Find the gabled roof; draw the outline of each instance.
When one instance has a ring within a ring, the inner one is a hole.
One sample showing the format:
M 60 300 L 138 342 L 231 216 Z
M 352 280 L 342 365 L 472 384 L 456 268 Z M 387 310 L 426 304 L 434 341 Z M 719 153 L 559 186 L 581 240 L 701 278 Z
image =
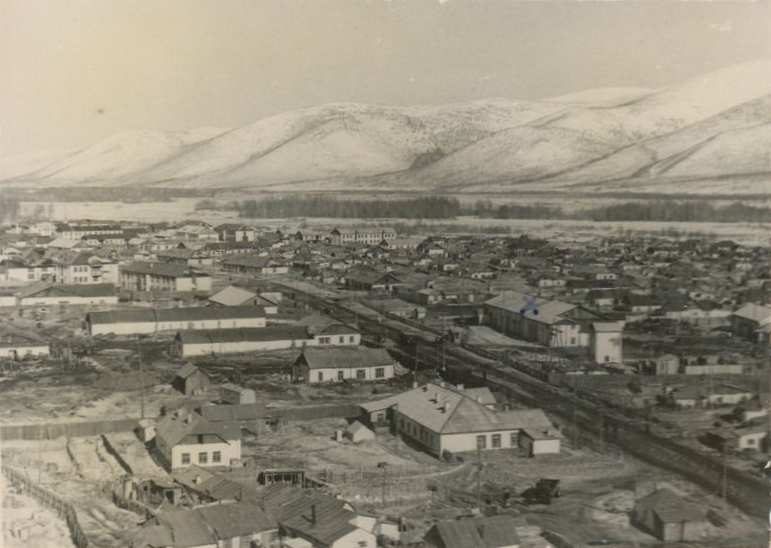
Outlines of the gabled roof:
M 233 286 L 228 287 L 223 289 L 210 297 L 209 300 L 215 303 L 227 306 L 234 306 L 241 305 L 246 302 L 255 298 L 257 294 L 247 290 Z
M 176 376 L 181 378 L 186 379 L 195 373 L 200 372 L 208 376 L 210 375 L 204 370 L 197 367 L 191 363 L 187 363 L 181 368 L 177 371 Z
M 94 325 L 129 323 L 187 322 L 207 320 L 225 320 L 259 318 L 265 318 L 264 308 L 255 306 L 234 306 L 230 307 L 181 307 L 158 309 L 135 309 L 94 312 L 87 314 L 87 320 Z
M 299 343 L 310 339 L 305 327 L 287 326 L 268 326 L 261 328 L 211 329 L 203 330 L 186 330 L 178 332 L 177 339 L 184 344 L 209 344 L 214 345 L 231 342 L 253 342 L 264 341 L 295 340 Z
M 2 325 L 0 328 L 0 347 L 19 347 L 30 346 L 37 347 L 47 345 L 47 341 L 35 333 L 27 330 L 23 330 L 10 325 Z
M 21 290 L 17 295 L 21 298 L 55 296 L 92 297 L 111 297 L 116 295 L 116 290 L 114 285 L 110 284 L 75 284 L 71 285 L 61 284 L 55 284 L 44 282 L 40 282 Z
M 520 313 L 524 311 L 528 319 L 542 323 L 548 324 L 552 324 L 565 319 L 563 315 L 572 310 L 578 308 L 578 305 L 545 299 L 513 291 L 504 291 L 499 295 L 485 302 L 485 305 L 503 309 L 508 311 Z
M 706 520 L 705 512 L 693 503 L 687 501 L 678 496 L 668 488 L 662 488 L 655 492 L 638 500 L 635 506 L 642 506 L 654 512 L 658 515 L 662 522 L 667 523 L 698 522 Z
M 344 508 L 344 501 L 328 496 L 320 495 L 307 495 L 302 498 L 298 498 L 280 509 L 279 522 L 283 527 L 300 532 L 305 536 L 319 541 L 325 545 L 330 545 L 359 528 L 350 522 L 356 519 L 356 514 Z M 313 518 L 315 506 L 315 522 Z
M 367 412 L 377 411 L 398 405 L 398 412 L 437 434 L 484 432 L 499 430 L 511 430 L 527 428 L 551 428 L 551 424 L 543 411 L 537 409 L 497 413 L 488 409 L 465 390 L 463 391 L 430 383 L 423 386 L 383 399 L 359 405 Z
M 761 325 L 771 322 L 771 308 L 753 303 L 749 303 L 733 313 L 733 315 L 742 318 L 757 322 Z
M 175 446 L 188 436 L 203 435 L 211 435 L 216 436 L 226 441 L 237 440 L 241 438 L 240 426 L 234 422 L 209 422 L 199 415 L 182 408 L 171 414 L 167 415 L 160 420 L 156 427 L 157 436 L 165 440 L 170 447 Z
M 435 526 L 435 530 L 444 548 L 499 548 L 518 545 L 520 541 L 516 528 L 517 522 L 513 517 L 505 515 L 498 516 L 469 518 L 452 521 L 439 522 Z
M 146 274 L 165 277 L 176 278 L 199 277 L 208 277 L 209 274 L 197 269 L 185 265 L 162 263 L 157 263 L 135 262 L 123 266 L 121 270 L 123 273 Z
M 347 368 L 362 368 L 377 367 L 396 364 L 396 362 L 384 348 L 373 348 L 357 346 L 353 347 L 325 348 L 306 348 L 297 361 L 304 360 L 310 369 Z

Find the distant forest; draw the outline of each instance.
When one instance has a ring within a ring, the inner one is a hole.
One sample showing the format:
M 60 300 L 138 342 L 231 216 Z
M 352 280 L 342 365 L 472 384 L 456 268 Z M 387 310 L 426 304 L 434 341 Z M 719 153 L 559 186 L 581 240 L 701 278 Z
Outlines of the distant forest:
M 26 202 L 115 202 L 132 203 L 169 202 L 176 198 L 192 198 L 212 196 L 214 191 L 206 189 L 187 189 L 117 186 L 113 187 L 65 187 L 37 188 L 30 190 L 19 188 L 8 188 L 3 190 L 3 196 Z
M 473 216 L 490 219 L 530 219 L 555 220 L 688 222 L 749 223 L 771 223 L 771 209 L 743 204 L 738 202 L 725 206 L 716 206 L 707 202 L 695 200 L 678 202 L 659 200 L 628 202 L 603 206 L 577 212 L 567 212 L 563 208 L 550 206 L 510 204 L 494 205 L 488 201 L 478 201 L 473 204 L 462 205 L 457 199 L 444 197 L 422 197 L 391 200 L 343 200 L 320 196 L 289 196 L 220 204 L 211 200 L 203 200 L 197 204 L 196 209 L 225 209 L 238 211 L 240 217 L 253 219 L 302 218 L 326 217 L 331 218 L 353 218 L 452 219 L 459 216 Z

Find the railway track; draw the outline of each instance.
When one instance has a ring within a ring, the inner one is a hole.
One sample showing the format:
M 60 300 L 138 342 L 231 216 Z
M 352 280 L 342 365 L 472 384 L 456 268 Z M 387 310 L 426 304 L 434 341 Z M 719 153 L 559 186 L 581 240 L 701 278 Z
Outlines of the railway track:
M 288 285 L 271 282 L 291 293 L 300 294 L 308 305 L 346 323 L 355 323 L 365 332 L 394 339 L 404 353 L 411 355 L 428 369 L 460 372 L 481 384 L 506 391 L 527 404 L 539 407 L 586 433 L 597 437 L 602 436 L 604 441 L 641 460 L 660 468 L 680 475 L 714 493 L 725 484 L 727 500 L 749 514 L 766 517 L 769 498 L 768 484 L 762 476 L 754 477 L 746 473 L 724 465 L 720 460 L 699 453 L 676 442 L 651 432 L 646 421 L 627 417 L 616 411 L 578 398 L 567 388 L 555 386 L 500 363 L 479 356 L 437 339 L 436 332 L 420 329 L 412 325 L 388 318 L 373 310 L 347 299 L 323 298 Z M 722 482 L 725 474 L 728 481 Z

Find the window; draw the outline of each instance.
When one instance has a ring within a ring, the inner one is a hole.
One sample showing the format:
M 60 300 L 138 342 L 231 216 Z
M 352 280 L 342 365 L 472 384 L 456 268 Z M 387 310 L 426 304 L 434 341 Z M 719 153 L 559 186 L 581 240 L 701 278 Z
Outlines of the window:
M 200 452 L 198 455 L 198 460 L 199 464 L 204 464 L 208 462 L 208 453 L 206 452 Z
M 486 449 L 486 439 L 487 441 L 486 435 L 481 435 L 477 436 L 477 448 L 480 449 Z
M 513 431 L 510 435 L 510 446 L 513 447 L 517 447 L 518 445 L 518 433 Z
M 339 336 L 339 343 L 342 344 L 345 342 L 345 337 L 343 336 Z
M 355 339 L 354 336 L 349 336 L 349 343 L 354 343 Z
M 319 340 L 319 344 L 323 345 L 332 343 L 331 342 L 331 338 L 329 337 L 320 337 Z
M 357 380 L 363 380 L 366 378 L 366 374 L 365 370 L 357 370 L 356 372 L 356 376 Z
M 606 355 L 605 357 L 604 355 L 604 359 L 605 363 L 611 362 L 610 361 L 610 357 Z
M 377 413 L 376 418 L 376 422 L 380 423 L 385 422 L 385 413 Z
M 324 380 L 323 372 L 318 372 L 318 381 L 321 382 Z
M 575 345 L 576 343 L 576 339 L 577 338 L 573 337 L 571 339 L 571 345 Z
M 378 378 L 384 378 L 385 376 L 385 372 L 384 368 L 376 368 L 375 371 L 375 377 Z
M 190 454 L 188 453 L 182 453 L 181 456 L 181 460 L 182 464 L 190 464 Z
M 492 447 L 495 448 L 500 448 L 501 446 L 501 435 L 499 434 L 496 434 L 492 435 Z
M 754 445 L 756 441 L 754 438 L 748 438 L 747 440 L 747 444 L 750 445 Z
M 221 462 L 221 452 L 219 451 L 214 451 L 212 454 L 212 461 L 213 463 L 217 463 Z
M 343 370 L 339 370 L 337 373 L 337 377 L 338 381 L 343 381 L 344 379 L 344 372 Z

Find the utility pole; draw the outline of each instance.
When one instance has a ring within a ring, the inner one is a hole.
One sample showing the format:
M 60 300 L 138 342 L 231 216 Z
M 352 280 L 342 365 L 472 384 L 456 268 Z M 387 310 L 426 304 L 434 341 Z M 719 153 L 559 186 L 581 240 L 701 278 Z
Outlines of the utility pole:
M 599 443 L 600 453 L 604 454 L 604 413 L 601 409 L 600 413 L 599 436 Z
M 381 477 L 382 482 L 381 483 L 382 491 L 381 498 L 382 502 L 382 506 L 385 507 L 386 503 L 386 468 L 385 466 L 380 470 L 382 470 Z
M 141 355 L 141 347 L 140 338 L 137 334 L 137 353 L 140 375 L 140 411 L 141 419 L 145 419 L 145 408 L 144 389 L 145 391 L 144 372 L 143 365 Z
M 573 402 L 574 403 L 573 408 L 573 448 L 578 450 L 578 437 L 577 414 L 577 395 L 575 377 L 573 379 L 573 391 L 574 395 Z
M 481 451 L 481 446 L 478 442 L 477 447 L 477 493 L 478 505 L 481 513 L 483 508 L 482 503 L 481 476 L 482 472 Z
M 727 500 L 728 488 L 728 462 L 727 464 L 728 449 L 726 444 L 724 441 L 723 446 L 723 462 L 722 495 L 725 501 Z

